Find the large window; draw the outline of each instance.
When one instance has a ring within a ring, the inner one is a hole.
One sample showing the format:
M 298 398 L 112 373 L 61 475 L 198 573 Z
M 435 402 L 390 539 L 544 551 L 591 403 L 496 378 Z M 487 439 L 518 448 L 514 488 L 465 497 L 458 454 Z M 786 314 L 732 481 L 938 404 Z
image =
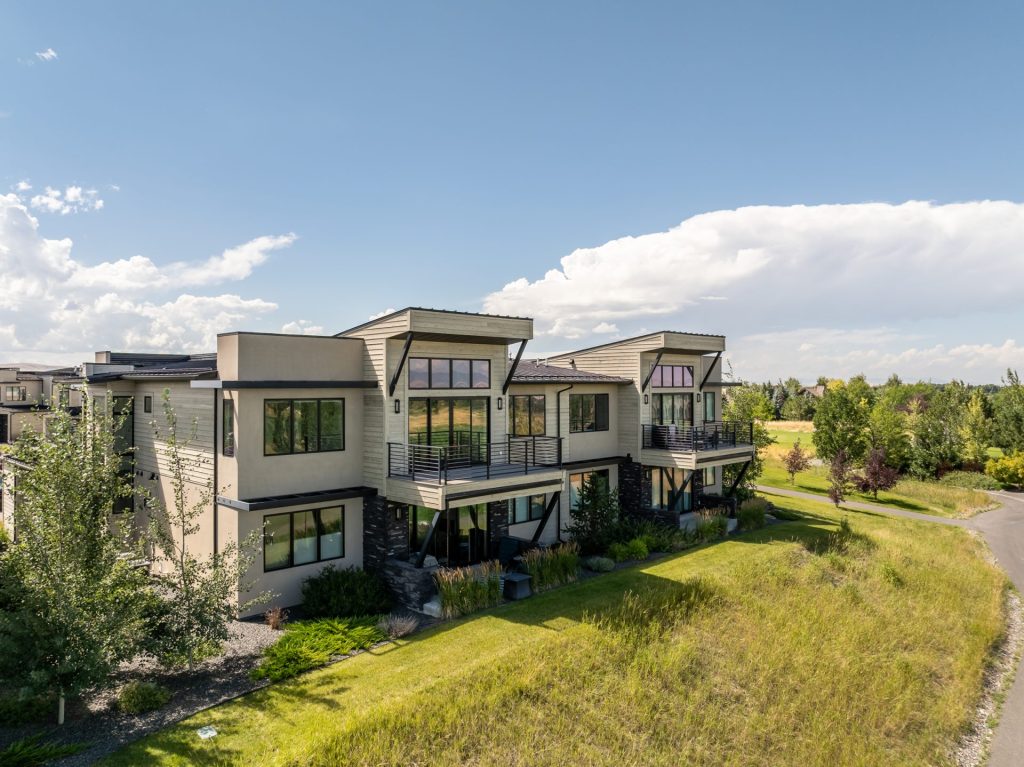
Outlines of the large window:
M 653 425 L 693 425 L 693 393 L 680 393 L 678 394 L 653 394 L 651 400 L 652 407 L 651 418 Z
M 408 385 L 410 389 L 490 389 L 490 361 L 482 359 L 409 358 Z
M 707 422 L 712 422 L 716 421 L 716 394 L 713 392 L 706 392 L 703 394 L 704 420 Z
M 604 431 L 609 429 L 609 394 L 570 394 L 570 432 L 583 432 Z
M 344 507 L 329 508 L 270 515 L 264 517 L 264 571 L 272 571 L 316 562 L 341 558 L 344 554 Z
M 235 423 L 233 401 L 225 398 L 222 402 L 222 455 L 229 457 L 234 456 L 235 452 L 235 446 L 234 423 Z
M 651 382 L 652 388 L 688 388 L 693 387 L 693 366 L 675 365 L 659 365 L 654 367 Z
M 580 504 L 580 499 L 584 483 L 588 480 L 597 484 L 601 491 L 605 492 L 609 491 L 610 485 L 610 474 L 608 469 L 602 469 L 593 471 L 575 474 L 571 474 L 569 478 L 570 484 L 570 509 L 578 509 Z
M 708 487 L 715 485 L 717 481 L 717 467 L 708 467 L 703 470 L 703 486 Z
M 5 386 L 5 400 L 11 402 L 16 402 L 27 401 L 27 387 L 23 386 Z
M 545 395 L 514 395 L 509 398 L 511 411 L 512 431 L 513 436 L 543 436 L 546 432 Z
M 264 400 L 264 455 L 275 455 L 338 451 L 344 449 L 344 399 L 302 399 L 298 400 Z
M 653 509 L 676 512 L 682 512 L 691 510 L 691 496 L 690 487 L 686 484 L 688 473 L 685 469 L 656 467 L 650 470 L 651 500 Z
M 543 493 L 538 495 L 520 497 L 513 499 L 509 502 L 509 524 L 517 524 L 540 520 L 543 516 L 546 506 L 546 497 Z

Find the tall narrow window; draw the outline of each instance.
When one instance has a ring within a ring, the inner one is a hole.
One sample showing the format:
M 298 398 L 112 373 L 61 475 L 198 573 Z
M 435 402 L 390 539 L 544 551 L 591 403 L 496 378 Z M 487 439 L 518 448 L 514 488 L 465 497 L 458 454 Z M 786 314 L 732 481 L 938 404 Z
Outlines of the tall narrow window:
M 144 413 L 148 414 L 152 413 L 152 409 L 153 399 L 151 395 L 144 395 Z M 62 391 L 62 397 L 63 395 L 63 389 Z
M 713 392 L 706 392 L 703 394 L 704 416 L 704 420 L 707 422 L 712 422 L 716 421 L 716 394 Z
M 233 400 L 225 399 L 222 402 L 222 455 L 229 457 L 234 456 L 235 448 Z M 146 397 L 147 400 L 152 398 Z
M 544 395 L 512 395 L 510 399 L 512 430 L 513 436 L 543 436 L 546 432 L 546 416 L 545 411 L 546 401 Z

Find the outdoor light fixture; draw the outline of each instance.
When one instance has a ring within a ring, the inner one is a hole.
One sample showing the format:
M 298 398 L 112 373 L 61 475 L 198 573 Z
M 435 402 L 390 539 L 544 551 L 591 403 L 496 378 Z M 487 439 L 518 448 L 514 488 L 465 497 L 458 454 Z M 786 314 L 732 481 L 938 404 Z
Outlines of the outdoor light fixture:
M 395 399 L 394 402 L 394 412 L 399 415 L 401 407 L 401 403 L 400 399 Z
M 497 403 L 497 410 L 500 410 L 499 411 L 503 409 L 503 402 L 501 397 L 498 397 L 496 401 Z
M 649 395 L 645 394 L 644 395 L 644 403 L 645 405 L 649 404 Z
M 701 394 L 702 393 L 698 392 L 696 394 L 696 400 L 698 403 L 701 402 Z

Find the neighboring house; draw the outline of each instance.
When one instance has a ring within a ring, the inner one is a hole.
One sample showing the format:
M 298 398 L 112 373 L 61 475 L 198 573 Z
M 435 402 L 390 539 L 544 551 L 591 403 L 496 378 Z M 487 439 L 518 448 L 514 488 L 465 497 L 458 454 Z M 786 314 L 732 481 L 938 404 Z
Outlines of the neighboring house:
M 190 456 L 190 499 L 213 487 L 217 491 L 192 544 L 197 552 L 211 553 L 258 530 L 264 538 L 251 574 L 255 591 L 271 590 L 281 606 L 301 602 L 301 582 L 327 565 L 362 567 L 382 573 L 406 605 L 418 608 L 431 596 L 435 567 L 470 565 L 496 557 L 519 540 L 550 543 L 565 539 L 582 482 L 589 474 L 617 489 L 627 513 L 658 516 L 679 525 L 702 503 L 722 504 L 722 466 L 751 460 L 750 424 L 722 424 L 719 358 L 726 345 L 722 337 L 664 332 L 621 341 L 540 362 L 521 359 L 534 330 L 531 319 L 408 308 L 329 337 L 244 333 L 221 334 L 216 355 L 135 355 L 104 352 L 81 370 L 97 405 L 108 393 L 117 412 L 130 412 L 131 433 L 120 437 L 135 447 L 134 481 L 160 498 L 171 498 L 163 434 L 162 393 L 167 390 L 181 425 L 196 424 Z

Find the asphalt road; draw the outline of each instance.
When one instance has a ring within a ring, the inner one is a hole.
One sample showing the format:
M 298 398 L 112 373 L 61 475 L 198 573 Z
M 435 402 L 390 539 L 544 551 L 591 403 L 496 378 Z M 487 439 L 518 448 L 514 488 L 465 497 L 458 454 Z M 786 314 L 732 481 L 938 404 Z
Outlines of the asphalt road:
M 991 496 L 1003 505 L 999 508 L 966 520 L 945 518 L 860 502 L 844 502 L 843 507 L 898 517 L 977 530 L 984 537 L 1000 565 L 1020 592 L 1024 595 L 1024 493 L 990 492 Z M 1018 673 L 1004 702 L 1000 718 L 991 745 L 988 767 L 1024 767 L 1024 674 Z M 758 487 L 766 492 L 793 497 L 822 501 L 822 496 L 772 487 Z

